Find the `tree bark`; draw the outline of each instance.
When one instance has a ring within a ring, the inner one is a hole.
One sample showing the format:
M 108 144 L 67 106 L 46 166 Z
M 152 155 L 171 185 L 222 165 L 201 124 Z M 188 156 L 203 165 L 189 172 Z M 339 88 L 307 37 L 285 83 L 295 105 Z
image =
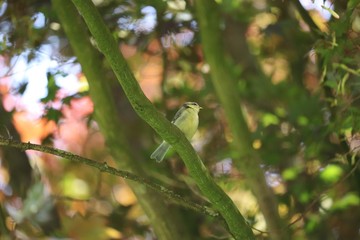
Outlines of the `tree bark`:
M 107 75 L 102 61 L 102 57 L 96 49 L 92 45 L 89 39 L 90 37 L 84 24 L 78 14 L 75 7 L 70 0 L 53 0 L 52 2 L 55 10 L 61 22 L 62 26 L 87 78 L 90 88 L 90 94 L 95 106 L 95 117 L 105 138 L 108 147 L 113 157 L 117 162 L 120 169 L 129 171 L 140 176 L 146 176 L 146 173 L 142 166 L 135 160 L 128 144 L 128 140 L 124 134 L 126 126 L 122 121 L 115 105 L 110 87 L 110 79 L 107 79 Z M 140 204 L 148 217 L 155 232 L 158 238 L 163 240 L 172 239 L 191 239 L 191 235 L 185 225 L 182 223 L 180 214 L 172 207 L 165 207 L 166 203 L 163 197 L 149 188 L 135 182 L 127 181 L 128 185 L 132 188 Z M 113 51 L 119 51 L 117 48 Z
M 202 46 L 206 60 L 210 66 L 210 70 L 211 78 L 220 101 L 225 111 L 227 118 L 233 137 L 233 148 L 237 155 L 233 160 L 236 166 L 246 177 L 247 183 L 257 198 L 261 210 L 265 218 L 269 233 L 272 239 L 288 239 L 288 235 L 280 217 L 278 213 L 278 205 L 274 195 L 271 190 L 267 185 L 263 171 L 260 166 L 261 162 L 260 158 L 253 148 L 251 136 L 243 113 L 241 107 L 239 94 L 236 88 L 237 84 L 230 68 L 226 61 L 226 55 L 223 44 L 222 35 L 220 28 L 220 18 L 216 3 L 208 0 L 196 0 L 195 3 L 197 18 L 199 23 Z
M 131 104 L 139 116 L 145 121 L 167 142 L 179 153 L 189 171 L 189 173 L 204 194 L 223 217 L 227 224 L 230 233 L 237 239 L 255 239 L 251 229 L 232 201 L 214 181 L 189 142 L 181 131 L 175 126 L 168 121 L 165 117 L 158 113 L 150 101 L 146 98 L 124 58 L 118 50 L 117 45 L 94 5 L 90 0 L 73 0 L 73 2 L 80 13 L 83 17 L 98 46 L 99 50 L 105 55 Z

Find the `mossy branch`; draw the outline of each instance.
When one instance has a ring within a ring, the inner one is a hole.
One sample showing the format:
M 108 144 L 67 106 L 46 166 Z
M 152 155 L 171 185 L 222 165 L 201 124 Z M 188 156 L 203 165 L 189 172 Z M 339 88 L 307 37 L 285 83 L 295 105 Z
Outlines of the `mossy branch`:
M 258 154 L 253 148 L 251 134 L 241 108 L 241 103 L 239 93 L 237 90 L 237 82 L 232 70 L 229 65 L 224 59 L 226 55 L 223 44 L 222 33 L 220 29 L 220 15 L 217 4 L 212 0 L 196 0 L 195 3 L 197 17 L 199 24 L 203 50 L 206 60 L 210 66 L 210 72 L 212 81 L 214 85 L 216 93 L 225 111 L 227 118 L 233 137 L 233 147 L 235 155 L 234 158 L 234 163 L 237 168 L 245 174 L 247 183 L 250 188 L 256 196 L 261 210 L 264 215 L 270 235 L 271 239 L 289 239 L 286 230 L 279 215 L 277 203 L 274 195 L 268 186 L 263 171 L 260 166 L 261 160 Z
M 140 117 L 145 121 L 166 141 L 177 151 L 183 160 L 190 174 L 202 192 L 209 200 L 213 206 L 222 216 L 226 222 L 230 233 L 237 239 L 255 239 L 251 229 L 247 224 L 244 218 L 229 197 L 214 181 L 189 142 L 181 131 L 157 111 L 151 103 L 145 96 L 134 76 L 120 52 L 117 44 L 93 3 L 89 0 L 73 0 L 74 4 L 84 19 L 97 44 L 99 50 L 103 53 L 113 70 L 133 108 Z
M 78 60 L 89 84 L 89 93 L 94 105 L 94 117 L 99 126 L 109 151 L 116 163 L 116 168 L 128 171 L 138 176 L 142 176 L 146 178 L 149 168 L 154 168 L 155 163 L 140 161 L 138 156 L 131 145 L 135 144 L 129 131 L 128 121 L 121 117 L 124 113 L 132 115 L 133 113 L 128 111 L 127 107 L 119 107 L 116 102 L 119 97 L 113 94 L 123 95 L 112 88 L 116 82 L 114 74 L 108 69 L 108 65 L 104 60 L 101 54 L 90 41 L 90 35 L 85 24 L 71 0 L 52 0 L 52 6 L 58 17 L 72 49 Z M 138 200 L 140 206 L 148 217 L 155 234 L 159 240 L 164 240 L 171 239 L 175 240 L 192 239 L 192 231 L 183 221 L 183 214 L 175 207 L 164 208 L 165 200 L 156 192 L 149 189 L 149 192 L 136 182 L 132 181 L 126 181 Z M 126 106 L 125 100 L 121 104 Z

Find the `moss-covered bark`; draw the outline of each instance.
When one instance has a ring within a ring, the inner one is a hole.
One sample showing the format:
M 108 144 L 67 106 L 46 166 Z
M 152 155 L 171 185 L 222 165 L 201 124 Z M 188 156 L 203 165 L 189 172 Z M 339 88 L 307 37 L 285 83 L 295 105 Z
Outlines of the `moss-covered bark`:
M 199 24 L 205 58 L 210 66 L 212 79 L 217 95 L 221 102 L 227 116 L 228 122 L 234 139 L 233 143 L 233 147 L 237 155 L 233 160 L 238 169 L 246 175 L 246 180 L 249 186 L 257 198 L 262 212 L 264 214 L 270 235 L 274 239 L 287 239 L 286 229 L 283 225 L 278 213 L 276 200 L 270 188 L 267 186 L 264 173 L 260 167 L 261 163 L 260 159 L 252 147 L 252 142 L 250 133 L 241 108 L 239 94 L 236 88 L 237 84 L 230 68 L 224 58 L 226 56 L 222 40 L 222 35 L 220 29 L 220 18 L 216 3 L 208 0 L 195 0 L 196 11 Z
M 126 126 L 119 117 L 110 86 L 100 53 L 91 45 L 88 32 L 75 7 L 70 0 L 52 0 L 53 6 L 59 18 L 71 45 L 80 63 L 90 85 L 90 94 L 95 106 L 95 117 L 106 140 L 106 143 L 109 148 L 112 155 L 121 169 L 129 171 L 140 176 L 146 176 L 144 169 L 134 160 L 134 156 L 131 152 L 126 138 L 123 133 Z M 186 230 L 186 226 L 179 220 L 180 218 L 174 209 L 164 207 L 166 204 L 163 197 L 149 188 L 135 182 L 127 181 L 132 189 L 145 212 L 148 216 L 158 238 L 163 240 L 174 239 L 191 239 L 189 232 Z
M 193 178 L 203 193 L 224 218 L 228 226 L 230 233 L 237 239 L 254 239 L 251 228 L 246 224 L 245 220 L 231 200 L 214 181 L 188 141 L 178 128 L 173 125 L 166 119 L 162 115 L 158 113 L 151 103 L 145 96 L 123 57 L 119 51 L 117 45 L 94 5 L 90 0 L 72 0 L 85 21 L 96 42 L 99 49 L 106 57 L 124 90 L 125 93 L 134 109 L 140 117 L 144 120 L 165 140 L 172 145 L 174 149 L 178 152 L 188 169 L 190 174 Z

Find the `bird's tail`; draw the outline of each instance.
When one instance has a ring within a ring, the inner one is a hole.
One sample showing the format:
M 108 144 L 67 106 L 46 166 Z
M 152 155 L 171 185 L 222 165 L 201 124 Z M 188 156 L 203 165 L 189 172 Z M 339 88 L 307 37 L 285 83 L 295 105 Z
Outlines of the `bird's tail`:
M 151 154 L 150 158 L 153 159 L 155 159 L 157 163 L 158 162 L 161 162 L 164 158 L 166 154 L 170 147 L 170 145 L 168 143 L 164 142 Z

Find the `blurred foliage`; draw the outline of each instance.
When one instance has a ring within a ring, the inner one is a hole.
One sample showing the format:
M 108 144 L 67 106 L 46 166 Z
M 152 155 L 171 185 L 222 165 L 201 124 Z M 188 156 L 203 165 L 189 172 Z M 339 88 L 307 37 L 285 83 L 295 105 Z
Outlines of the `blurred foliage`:
M 234 86 L 238 90 L 252 135 L 253 146 L 261 155 L 269 184 L 278 196 L 280 213 L 289 225 L 294 239 L 359 239 L 360 215 L 360 174 L 359 170 L 360 124 L 360 55 L 359 4 L 356 0 L 331 2 L 331 8 L 323 7 L 321 11 L 306 10 L 290 1 L 244 0 L 223 0 L 217 1 L 223 20 L 220 24 L 224 30 L 225 53 L 224 60 L 230 62 L 235 75 Z M 106 0 L 94 2 L 120 46 L 142 87 L 154 104 L 171 119 L 180 104 L 186 100 L 197 101 L 203 108 L 199 130 L 193 141 L 195 147 L 220 185 L 233 199 L 254 227 L 265 230 L 264 221 L 253 196 L 244 184 L 243 175 L 231 165 L 232 150 L 228 146 L 232 139 L 222 110 L 209 79 L 209 66 L 204 62 L 198 26 L 191 1 Z M 0 202 L 7 213 L 1 214 L 8 230 L 0 232 L 4 237 L 33 238 L 43 236 L 66 237 L 81 239 L 154 239 L 150 224 L 131 192 L 121 179 L 99 173 L 85 166 L 81 166 L 43 154 L 27 153 L 33 162 L 34 175 L 41 174 L 28 189 L 26 196 L 7 190 L 16 189 L 11 180 L 23 174 L 0 164 Z M 57 123 L 57 127 L 40 138 L 26 139 L 41 141 L 45 144 L 56 144 L 70 151 L 101 161 L 105 159 L 112 163 L 96 124 L 92 119 L 90 110 L 78 116 L 78 109 L 82 108 L 79 100 L 87 96 L 87 90 L 63 94 L 57 79 L 75 71 L 66 65 L 75 66 L 74 57 L 49 1 L 35 0 L 0 1 L 0 49 L 2 69 L 0 83 L 0 99 L 5 103 L 9 96 L 20 96 L 28 91 L 29 83 L 25 76 L 21 84 L 11 79 L 18 56 L 26 56 L 27 64 L 37 63 L 43 54 L 58 62 L 57 67 L 47 69 L 47 95 L 38 101 L 42 109 L 42 116 Z M 156 169 L 149 169 L 149 173 L 198 203 L 202 201 L 200 194 L 192 182 L 175 153 L 165 164 L 172 174 L 159 174 Z M 200 239 L 215 239 L 226 234 L 223 229 L 214 226 L 214 222 L 203 216 L 192 217 L 187 224 L 193 224 Z M 137 152 L 145 162 L 156 144 L 152 133 L 144 130 L 139 119 L 133 135 L 137 137 Z M 13 115 L 24 110 L 16 104 L 10 111 Z M 333 17 L 326 21 L 320 14 L 329 11 Z M 0 117 L 9 123 L 16 120 L 6 119 L 2 111 Z M 72 118 L 79 125 L 66 125 Z M 1 162 L 7 159 L 0 148 Z M 6 136 L 6 132 L 0 125 L 0 134 Z M 9 223 L 11 219 L 16 222 L 15 226 Z M 124 119 L 131 113 L 124 112 Z M 44 227 L 44 221 L 51 226 Z

